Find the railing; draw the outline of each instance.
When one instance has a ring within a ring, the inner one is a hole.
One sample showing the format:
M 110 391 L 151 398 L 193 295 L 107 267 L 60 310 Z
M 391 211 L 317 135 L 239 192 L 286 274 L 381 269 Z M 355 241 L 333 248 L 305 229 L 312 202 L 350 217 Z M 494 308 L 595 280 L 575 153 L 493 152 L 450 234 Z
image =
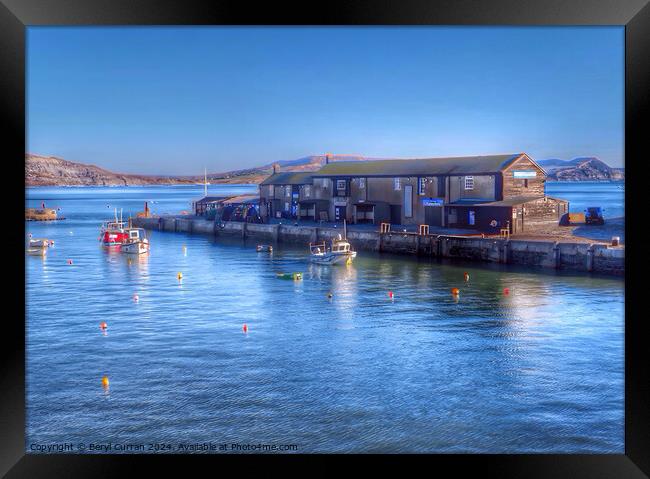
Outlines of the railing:
M 390 231 L 390 223 L 381 223 L 380 226 L 380 233 L 389 233 Z
M 312 253 L 316 253 L 320 252 L 322 253 L 326 252 L 326 245 L 325 241 L 323 241 L 319 243 L 309 243 L 310 252 Z
M 419 235 L 429 235 L 429 225 L 423 224 L 421 225 L 419 225 Z

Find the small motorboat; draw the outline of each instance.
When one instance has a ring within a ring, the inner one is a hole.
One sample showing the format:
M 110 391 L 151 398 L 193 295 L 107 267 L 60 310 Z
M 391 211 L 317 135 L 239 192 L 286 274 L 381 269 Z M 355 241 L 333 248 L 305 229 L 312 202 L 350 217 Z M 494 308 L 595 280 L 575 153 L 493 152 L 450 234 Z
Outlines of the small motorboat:
M 145 235 L 144 229 L 140 228 L 127 228 L 123 231 L 126 233 L 127 237 L 126 241 L 121 244 L 120 252 L 130 254 L 144 254 L 149 252 L 149 242 Z
M 258 252 L 266 252 L 270 253 L 273 252 L 273 248 L 272 245 L 257 245 L 256 250 Z
M 53 243 L 53 242 L 47 239 L 42 239 L 30 238 L 29 241 L 28 247 L 31 248 L 46 248 L 50 247 Z
M 344 264 L 349 264 L 356 257 L 357 253 L 351 250 L 350 243 L 339 234 L 337 239 L 333 240 L 330 248 L 328 249 L 325 242 L 314 244 L 310 243 L 310 260 L 315 263 L 327 265 Z
M 47 248 L 41 247 L 29 247 L 25 250 L 27 254 L 33 256 L 45 256 L 47 251 Z

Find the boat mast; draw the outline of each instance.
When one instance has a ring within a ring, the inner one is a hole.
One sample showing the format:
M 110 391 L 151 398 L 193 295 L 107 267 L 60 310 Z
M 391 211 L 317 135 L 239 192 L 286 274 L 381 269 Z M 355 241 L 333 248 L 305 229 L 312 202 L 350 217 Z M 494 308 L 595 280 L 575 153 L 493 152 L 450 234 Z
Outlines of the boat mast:
M 343 220 L 344 226 L 343 224 L 344 230 L 344 234 L 343 239 L 346 240 L 347 238 L 347 234 L 346 219 Z
M 204 168 L 204 197 L 207 197 L 207 168 Z

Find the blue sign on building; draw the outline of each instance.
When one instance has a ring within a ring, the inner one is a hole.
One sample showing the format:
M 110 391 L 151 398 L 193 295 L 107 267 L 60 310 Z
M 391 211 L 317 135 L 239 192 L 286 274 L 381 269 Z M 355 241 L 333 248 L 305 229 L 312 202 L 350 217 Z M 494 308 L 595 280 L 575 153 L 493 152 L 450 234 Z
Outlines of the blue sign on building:
M 443 206 L 444 202 L 444 199 L 440 198 L 422 198 L 423 206 Z

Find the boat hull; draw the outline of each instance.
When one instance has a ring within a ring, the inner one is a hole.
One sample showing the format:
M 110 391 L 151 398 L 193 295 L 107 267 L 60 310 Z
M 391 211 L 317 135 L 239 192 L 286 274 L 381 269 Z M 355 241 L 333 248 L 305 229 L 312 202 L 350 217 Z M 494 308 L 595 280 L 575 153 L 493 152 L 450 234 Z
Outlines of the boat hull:
M 122 253 L 131 254 L 144 254 L 149 252 L 149 247 L 148 243 L 140 242 L 130 243 L 122 244 L 120 249 Z
M 312 263 L 327 265 L 332 265 L 345 264 L 348 262 L 353 260 L 356 256 L 356 252 L 352 251 L 350 252 L 339 253 L 335 252 L 330 252 L 318 254 L 313 254 L 310 259 Z

